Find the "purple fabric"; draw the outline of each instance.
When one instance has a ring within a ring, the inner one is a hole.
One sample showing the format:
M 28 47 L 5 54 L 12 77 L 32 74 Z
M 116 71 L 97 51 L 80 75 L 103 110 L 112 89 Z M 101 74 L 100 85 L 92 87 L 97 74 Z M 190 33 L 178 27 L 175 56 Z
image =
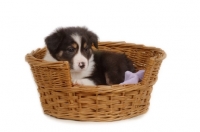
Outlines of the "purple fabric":
M 131 71 L 126 71 L 125 74 L 125 78 L 124 82 L 120 83 L 120 85 L 131 84 L 136 84 L 141 80 L 143 79 L 144 74 L 145 70 L 139 70 L 139 71 L 135 73 L 129 72 Z

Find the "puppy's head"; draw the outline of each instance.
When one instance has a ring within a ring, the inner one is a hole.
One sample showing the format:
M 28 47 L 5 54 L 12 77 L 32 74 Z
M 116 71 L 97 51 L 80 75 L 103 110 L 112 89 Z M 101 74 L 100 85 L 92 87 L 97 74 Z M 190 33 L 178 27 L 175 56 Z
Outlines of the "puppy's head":
M 87 68 L 89 64 L 89 59 L 90 59 L 92 55 L 92 51 L 91 47 L 93 43 L 95 47 L 98 48 L 98 39 L 97 35 L 90 31 L 86 28 L 76 27 L 70 27 L 68 28 L 62 28 L 58 29 L 54 32 L 45 38 L 45 42 L 48 49 L 53 58 L 54 58 L 59 61 L 68 61 L 70 64 L 70 68 L 75 72 L 79 72 L 83 70 L 87 69 Z

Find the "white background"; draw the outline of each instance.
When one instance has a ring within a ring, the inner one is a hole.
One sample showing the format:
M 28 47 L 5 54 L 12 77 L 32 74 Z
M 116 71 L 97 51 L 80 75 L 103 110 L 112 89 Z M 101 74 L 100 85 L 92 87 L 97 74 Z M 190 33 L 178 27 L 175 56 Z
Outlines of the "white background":
M 0 0 L 0 71 L 0 88 L 1 92 L 0 97 L 0 132 L 52 132 L 93 131 L 134 132 L 200 132 L 200 83 L 199 79 L 200 71 L 200 46 L 200 4 L 199 0 L 141 0 L 136 1 L 132 0 L 115 0 L 111 1 L 103 0 L 96 1 L 88 0 L 81 1 L 73 0 L 58 0 L 54 1 L 46 0 L 28 0 L 4 0 Z M 99 35 L 100 41 L 123 41 L 138 43 L 161 48 L 166 51 L 167 57 L 163 62 L 159 74 L 159 78 L 153 89 L 150 108 L 148 112 L 141 116 L 121 121 L 111 122 L 82 122 L 56 119 L 43 114 L 39 99 L 36 86 L 33 80 L 29 65 L 25 61 L 25 55 L 35 49 L 44 46 L 44 38 L 53 31 L 56 27 L 65 27 L 68 26 L 86 26 Z

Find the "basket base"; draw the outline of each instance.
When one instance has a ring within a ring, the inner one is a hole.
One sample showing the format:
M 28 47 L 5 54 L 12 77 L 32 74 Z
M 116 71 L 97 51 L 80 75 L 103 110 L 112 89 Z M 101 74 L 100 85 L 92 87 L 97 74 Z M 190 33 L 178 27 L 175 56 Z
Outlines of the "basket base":
M 148 108 L 149 104 L 148 106 L 139 107 L 142 109 L 138 110 L 134 111 L 136 112 L 132 111 L 131 113 L 131 111 L 124 113 L 123 112 L 116 114 L 97 114 L 99 113 L 95 114 L 98 116 L 93 115 L 89 116 L 90 115 L 86 115 L 79 113 L 78 112 L 76 116 L 72 116 L 66 113 L 64 116 L 62 113 L 60 117 L 58 113 L 52 113 L 48 111 L 44 111 L 45 114 L 58 119 L 70 120 L 81 121 L 85 121 L 102 122 L 109 122 L 123 120 L 132 118 L 138 116 L 145 114 L 148 110 Z

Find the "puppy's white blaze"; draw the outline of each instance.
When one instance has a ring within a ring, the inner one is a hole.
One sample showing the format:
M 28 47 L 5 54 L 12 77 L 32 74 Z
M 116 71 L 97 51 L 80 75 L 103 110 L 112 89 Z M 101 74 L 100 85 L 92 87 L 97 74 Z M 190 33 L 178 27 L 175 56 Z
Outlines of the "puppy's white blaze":
M 76 33 L 77 34 L 72 34 L 71 36 L 74 40 L 79 46 L 79 50 L 81 46 L 81 36 Z
M 82 55 L 80 50 L 81 48 L 81 36 L 80 36 L 77 34 L 72 34 L 71 36 L 78 45 L 79 49 L 78 47 L 78 52 L 77 53 L 73 58 L 73 68 L 75 73 L 75 71 L 79 72 L 83 70 L 87 69 L 88 65 L 88 61 L 86 57 Z M 79 66 L 79 63 L 81 63 L 81 62 L 85 63 L 85 66 L 82 70 Z

